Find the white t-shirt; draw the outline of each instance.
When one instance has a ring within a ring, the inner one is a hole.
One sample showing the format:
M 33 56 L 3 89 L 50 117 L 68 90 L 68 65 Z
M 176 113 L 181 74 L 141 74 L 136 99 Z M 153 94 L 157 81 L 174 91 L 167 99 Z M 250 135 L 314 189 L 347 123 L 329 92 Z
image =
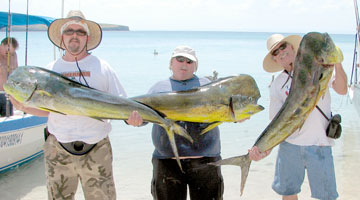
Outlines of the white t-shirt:
M 111 130 L 110 120 L 105 120 L 101 121 L 96 119 L 82 116 L 64 115 L 51 112 L 48 118 L 48 131 L 55 136 L 59 142 L 65 143 L 75 141 L 82 141 L 91 144 L 96 143 L 108 136 L 108 135 Z M 88 56 L 78 61 L 78 64 L 86 81 L 90 87 L 115 95 L 126 97 L 126 94 L 117 77 L 114 71 L 108 63 L 92 55 L 88 55 Z M 77 67 L 76 62 L 68 62 L 61 58 L 50 63 L 47 67 L 48 69 L 59 73 L 69 78 L 86 85 L 86 84 Z
M 326 130 L 328 122 L 325 118 L 315 106 L 313 111 L 308 116 L 300 130 L 297 130 L 285 140 L 292 144 L 304 146 L 316 145 L 319 146 L 334 146 L 334 140 L 326 136 Z M 292 79 L 287 80 L 289 76 L 287 73 L 283 72 L 276 77 L 270 88 L 270 107 L 269 111 L 270 121 L 274 118 L 284 103 L 288 96 L 291 84 Z M 331 115 L 331 99 L 329 89 L 332 81 L 330 79 L 329 86 L 324 95 L 319 100 L 317 104 L 329 119 Z

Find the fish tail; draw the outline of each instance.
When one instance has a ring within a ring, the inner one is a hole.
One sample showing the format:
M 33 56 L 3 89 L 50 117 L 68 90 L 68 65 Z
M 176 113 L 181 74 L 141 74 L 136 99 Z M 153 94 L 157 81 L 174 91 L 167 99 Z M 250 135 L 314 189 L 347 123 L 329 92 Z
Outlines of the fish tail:
M 250 167 L 251 163 L 251 161 L 249 158 L 248 154 L 246 155 L 234 157 L 229 158 L 217 161 L 218 162 L 209 163 L 209 164 L 217 166 L 224 165 L 233 165 L 240 166 L 241 168 L 241 178 L 240 193 L 240 197 L 243 193 L 244 187 L 246 182 Z
M 180 169 L 184 174 L 183 168 L 182 170 L 182 165 L 181 165 L 178 152 L 176 144 L 175 137 L 174 133 L 171 127 L 164 126 L 162 127 L 166 130 L 170 143 L 172 149 L 177 162 Z

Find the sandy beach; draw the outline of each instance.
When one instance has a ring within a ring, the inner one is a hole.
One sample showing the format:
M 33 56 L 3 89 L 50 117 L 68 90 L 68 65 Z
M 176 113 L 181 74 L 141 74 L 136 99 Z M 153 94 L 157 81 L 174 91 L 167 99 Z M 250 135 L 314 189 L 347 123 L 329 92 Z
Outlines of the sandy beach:
M 152 148 L 151 140 L 149 134 L 150 126 L 135 129 L 128 134 L 122 133 L 116 135 L 117 129 L 134 129 L 123 124 L 123 122 L 114 122 L 115 129 L 111 135 L 111 139 L 114 151 L 114 174 L 116 183 L 117 195 L 117 199 L 132 200 L 148 200 L 152 199 L 150 192 L 150 182 L 152 174 L 151 158 Z M 335 163 L 339 199 L 357 199 L 356 195 L 360 191 L 359 187 L 360 183 L 360 176 L 357 171 L 360 167 L 360 136 L 358 132 L 360 125 L 355 121 L 343 124 L 343 136 L 337 141 L 333 151 Z M 261 161 L 252 163 L 250 172 L 247 181 L 243 195 L 240 198 L 240 169 L 235 166 L 223 166 L 222 169 L 225 185 L 224 200 L 231 200 L 242 199 L 246 200 L 259 199 L 273 200 L 281 198 L 271 188 L 277 151 L 277 147 L 268 157 Z M 45 184 L 43 157 L 38 159 L 17 169 L 4 174 L 0 175 L 0 195 L 1 199 L 11 200 L 19 199 L 24 200 L 47 199 L 47 192 Z M 235 156 L 240 154 L 234 154 L 237 149 L 241 149 L 244 154 L 248 145 L 245 145 L 246 141 L 254 140 L 254 136 L 245 138 L 239 138 L 233 140 L 222 140 L 223 152 L 223 157 Z M 306 177 L 300 195 L 300 199 L 310 199 L 311 194 Z M 238 125 L 232 124 L 225 124 L 221 126 L 222 134 L 229 134 L 229 131 L 239 129 Z M 84 199 L 81 188 L 79 188 L 75 199 Z M 139 148 L 136 143 L 141 143 L 143 148 Z M 134 145 L 126 145 L 124 144 L 134 143 Z M 359 119 L 356 115 L 354 118 Z M 239 142 L 239 146 L 235 144 Z

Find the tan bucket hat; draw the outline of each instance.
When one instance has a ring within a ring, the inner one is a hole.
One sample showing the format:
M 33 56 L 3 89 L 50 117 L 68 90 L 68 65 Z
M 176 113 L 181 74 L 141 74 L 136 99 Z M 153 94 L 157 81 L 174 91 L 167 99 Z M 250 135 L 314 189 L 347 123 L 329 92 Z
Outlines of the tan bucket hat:
M 290 44 L 294 47 L 295 53 L 298 50 L 302 37 L 298 35 L 290 35 L 286 37 L 280 34 L 273 34 L 268 38 L 267 43 L 268 54 L 265 57 L 263 61 L 263 67 L 266 72 L 271 72 L 269 73 L 276 72 L 283 70 L 283 67 L 276 63 L 272 58 L 271 52 L 272 52 L 277 45 L 278 44 L 282 42 L 286 42 Z
M 62 43 L 62 37 L 63 25 L 71 21 L 74 21 L 74 23 L 81 25 L 85 28 L 86 32 L 88 32 L 88 37 L 89 37 L 87 45 L 87 50 L 91 50 L 96 48 L 100 43 L 102 39 L 102 30 L 100 26 L 100 25 L 95 22 L 88 20 L 86 20 L 82 12 L 78 10 L 73 10 L 68 12 L 67 18 L 63 18 L 55 20 L 49 25 L 48 32 L 48 36 L 51 42 L 56 46 L 64 50 L 66 50 L 65 49 Z

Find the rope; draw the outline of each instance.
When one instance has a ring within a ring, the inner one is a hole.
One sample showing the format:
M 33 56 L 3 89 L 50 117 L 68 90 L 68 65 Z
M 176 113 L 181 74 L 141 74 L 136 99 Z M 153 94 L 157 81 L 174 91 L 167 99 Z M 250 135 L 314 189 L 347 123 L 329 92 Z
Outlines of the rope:
M 26 37 L 25 52 L 25 66 L 27 66 L 27 59 L 28 43 L 28 31 L 29 17 L 28 10 L 29 4 L 29 0 L 27 0 L 27 14 L 26 12 L 27 16 L 26 29 Z

